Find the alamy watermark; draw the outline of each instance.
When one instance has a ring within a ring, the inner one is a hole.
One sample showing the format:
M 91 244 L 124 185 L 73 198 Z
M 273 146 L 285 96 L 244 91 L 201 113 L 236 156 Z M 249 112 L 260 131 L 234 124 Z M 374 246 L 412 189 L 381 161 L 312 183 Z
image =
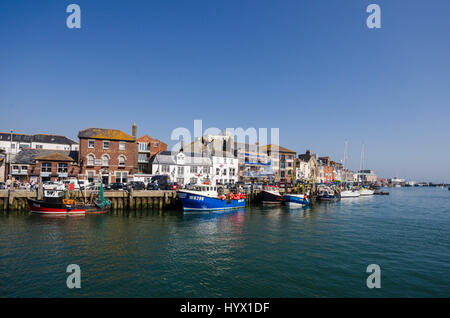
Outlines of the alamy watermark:
M 72 29 L 81 29 L 81 7 L 77 4 L 69 4 L 66 8 L 66 13 L 71 13 L 66 19 L 66 24 L 67 28 Z M 366 24 L 369 29 L 381 29 L 381 7 L 377 4 L 369 4 L 366 9 L 366 12 L 371 14 L 367 17 Z
M 366 282 L 366 286 L 371 289 L 376 288 L 381 288 L 381 269 L 379 265 L 375 264 L 371 264 L 367 266 L 366 272 L 371 274 L 367 277 Z
M 66 284 L 69 289 L 80 288 L 81 288 L 81 270 L 79 265 L 75 264 L 69 264 L 66 269 L 66 273 L 72 273 L 67 277 L 66 282 Z

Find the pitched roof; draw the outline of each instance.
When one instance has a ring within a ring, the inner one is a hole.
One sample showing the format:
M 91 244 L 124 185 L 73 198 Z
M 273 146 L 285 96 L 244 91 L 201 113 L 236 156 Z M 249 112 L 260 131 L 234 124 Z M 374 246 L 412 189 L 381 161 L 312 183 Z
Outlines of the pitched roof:
M 79 131 L 78 137 L 81 138 L 102 139 L 107 140 L 112 140 L 131 141 L 135 141 L 135 139 L 131 136 L 127 134 L 120 130 L 114 129 L 93 128 L 90 128 Z
M 64 136 L 51 134 L 35 134 L 33 135 L 12 133 L 12 141 L 17 142 L 25 142 L 29 143 L 34 142 L 38 142 L 56 144 L 65 144 L 70 145 L 78 143 Z M 4 133 L 0 132 L 0 140 L 10 141 L 11 137 L 11 133 Z
M 269 151 L 273 149 L 273 150 L 277 150 L 279 152 L 283 152 L 296 153 L 296 151 L 291 150 L 285 147 L 273 144 L 268 144 L 270 145 L 262 146 L 260 147 L 262 148 L 260 149 Z
M 185 156 L 185 163 L 182 165 L 187 165 L 208 166 L 212 164 L 211 157 L 209 156 L 205 156 L 200 153 L 182 152 Z M 163 151 L 153 156 L 150 160 L 150 163 L 159 164 L 165 164 L 176 165 L 176 156 L 181 152 L 173 151 Z
M 23 149 L 13 158 L 13 163 L 26 164 L 35 164 L 36 160 L 49 161 L 77 161 L 78 157 L 78 151 L 49 150 L 41 149 Z

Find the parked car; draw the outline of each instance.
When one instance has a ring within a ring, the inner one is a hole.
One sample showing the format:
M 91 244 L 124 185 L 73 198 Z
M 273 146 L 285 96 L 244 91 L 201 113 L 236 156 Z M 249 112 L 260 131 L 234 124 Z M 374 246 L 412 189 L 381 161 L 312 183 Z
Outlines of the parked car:
M 170 184 L 170 180 L 168 176 L 163 175 L 159 175 L 151 178 L 150 182 L 147 185 L 147 190 L 170 190 L 171 188 Z
M 177 190 L 179 187 L 178 183 L 174 182 L 173 182 L 169 184 L 171 190 Z
M 145 190 L 146 188 L 145 183 L 141 181 L 134 181 L 130 182 L 128 186 L 134 190 Z
M 118 183 L 113 183 L 109 185 L 109 190 L 127 190 L 128 188 L 126 184 L 121 183 L 117 182 Z

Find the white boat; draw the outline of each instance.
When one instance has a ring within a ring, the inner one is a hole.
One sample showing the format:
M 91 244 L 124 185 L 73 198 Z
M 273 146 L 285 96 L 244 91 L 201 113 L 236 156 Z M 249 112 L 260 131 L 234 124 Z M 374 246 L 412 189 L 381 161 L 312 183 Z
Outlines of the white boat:
M 374 194 L 374 190 L 371 190 L 362 188 L 362 189 L 359 190 L 360 197 L 361 196 L 365 196 L 372 195 Z
M 341 198 L 345 198 L 358 197 L 361 195 L 360 192 L 351 190 L 345 190 L 340 193 Z

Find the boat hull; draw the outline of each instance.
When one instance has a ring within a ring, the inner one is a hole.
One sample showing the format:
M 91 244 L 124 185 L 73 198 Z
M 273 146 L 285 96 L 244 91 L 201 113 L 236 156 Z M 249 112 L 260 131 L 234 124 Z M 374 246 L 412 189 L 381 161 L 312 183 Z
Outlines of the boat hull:
M 360 195 L 360 196 L 364 196 L 373 195 L 374 194 L 374 190 L 368 190 L 367 189 L 359 191 Z
M 355 191 L 342 191 L 340 195 L 342 199 L 343 198 L 349 198 L 360 197 L 360 193 Z
M 68 205 L 60 203 L 47 202 L 43 201 L 28 199 L 28 203 L 30 212 L 40 214 L 58 215 L 85 214 L 86 210 L 84 206 L 76 205 Z
M 283 201 L 283 197 L 282 195 L 271 191 L 264 190 L 263 189 L 261 193 L 262 199 L 262 203 L 265 204 L 281 204 Z
M 306 197 L 305 195 L 299 194 L 287 194 L 283 195 L 283 198 L 285 205 L 291 208 L 296 208 L 303 207 L 309 205 L 309 201 Z
M 236 200 L 236 199 L 231 200 L 227 199 L 223 200 L 220 198 L 212 197 L 204 195 L 194 193 L 179 191 L 178 196 L 180 199 L 184 211 L 215 211 L 237 209 L 241 208 L 245 208 L 246 204 L 246 198 Z

